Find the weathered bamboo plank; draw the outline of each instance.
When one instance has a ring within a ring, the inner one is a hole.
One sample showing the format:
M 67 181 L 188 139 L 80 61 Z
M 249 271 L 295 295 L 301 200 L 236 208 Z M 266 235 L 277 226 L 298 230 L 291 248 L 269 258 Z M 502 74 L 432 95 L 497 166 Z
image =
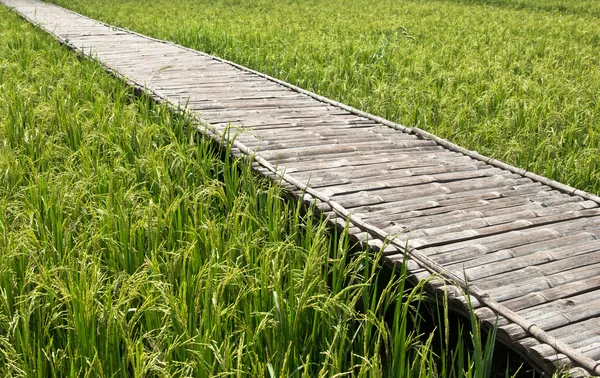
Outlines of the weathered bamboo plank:
M 347 206 L 353 213 L 360 214 L 369 214 L 376 211 L 383 211 L 390 208 L 398 209 L 399 211 L 403 209 L 407 212 L 415 210 L 428 209 L 442 209 L 448 206 L 453 206 L 466 203 L 471 203 L 474 201 L 487 201 L 499 199 L 521 198 L 514 195 L 517 192 L 524 196 L 534 193 L 540 193 L 544 192 L 539 185 L 533 185 L 527 184 L 522 186 L 516 187 L 509 186 L 500 188 L 496 188 L 492 191 L 484 190 L 473 192 L 468 196 L 452 194 L 446 194 L 426 196 L 415 198 L 391 201 L 378 204 L 352 207 Z M 448 245 L 445 247 L 440 247 L 438 251 L 442 252 L 446 249 L 453 250 L 455 245 Z M 386 226 L 381 219 L 374 222 L 382 226 Z M 456 248 L 460 248 L 459 244 Z M 431 249 L 423 249 L 428 251 Z
M 348 184 L 338 185 L 325 185 L 321 186 L 321 192 L 327 196 L 339 196 L 358 192 L 406 187 L 407 193 L 414 187 L 432 183 L 446 183 L 454 179 L 462 179 L 488 177 L 496 176 L 504 174 L 504 172 L 498 172 L 491 170 L 476 170 L 474 171 L 462 171 L 429 175 L 411 175 L 412 172 L 400 171 L 389 174 L 379 181 L 367 180 L 349 180 Z
M 451 212 L 435 212 L 434 214 L 428 215 L 422 213 L 417 217 L 413 216 L 402 219 L 397 219 L 393 216 L 387 216 L 388 221 L 382 223 L 376 222 L 383 230 L 400 226 L 407 229 L 420 230 L 431 233 L 430 230 L 448 225 L 459 223 L 465 226 L 469 226 L 468 221 L 475 219 L 479 222 L 484 222 L 482 226 L 495 225 L 523 219 L 538 217 L 545 213 L 557 213 L 565 211 L 575 211 L 585 209 L 587 204 L 580 204 L 574 201 L 568 201 L 569 197 L 565 199 L 565 203 L 556 205 L 549 208 L 538 202 L 532 202 L 518 197 L 515 199 L 510 198 L 512 202 L 496 204 L 481 205 L 473 204 L 474 205 L 465 204 L 461 205 L 460 209 L 456 208 Z
M 526 256 L 533 253 L 554 248 L 559 248 L 581 243 L 592 242 L 596 240 L 590 233 L 576 233 L 576 234 L 558 238 L 553 238 L 539 242 L 524 245 L 500 250 L 495 252 L 491 252 L 482 246 L 482 254 L 477 257 L 464 259 L 462 262 L 451 262 L 445 265 L 450 269 L 459 270 L 466 269 L 521 256 Z M 535 265 L 526 267 L 520 270 L 516 269 L 498 276 L 488 276 L 473 280 L 472 282 L 483 289 L 490 290 L 495 287 L 499 287 L 526 277 L 521 276 L 527 275 L 535 276 L 556 273 L 566 268 L 561 261 L 556 261 L 539 266 Z M 443 257 L 448 261 L 453 261 L 446 255 Z M 578 266 L 585 266 L 585 262 L 583 262 Z M 441 257 L 436 257 L 436 261 L 441 260 Z M 469 252 L 467 249 L 465 255 L 469 256 Z M 458 250 L 457 255 L 463 252 Z
M 357 165 L 358 169 L 339 171 L 345 173 L 341 174 L 337 172 L 318 174 L 319 172 L 310 171 L 299 175 L 298 179 L 304 182 L 311 182 L 311 187 L 316 188 L 325 188 L 330 189 L 336 193 L 334 194 L 349 193 L 346 189 L 333 182 L 327 181 L 342 180 L 346 187 L 350 187 L 354 185 L 363 185 L 373 182 L 374 179 L 381 180 L 382 183 L 386 183 L 389 188 L 389 182 L 405 180 L 421 180 L 424 182 L 437 182 L 442 183 L 447 181 L 448 177 L 462 175 L 465 177 L 483 177 L 494 174 L 491 170 L 479 169 L 473 166 L 467 165 L 462 166 L 458 165 L 452 166 L 427 166 L 422 169 L 410 169 L 374 170 L 368 169 L 374 166 L 365 166 Z M 354 175 L 345 172 L 350 170 Z
M 434 228 L 426 224 L 420 224 L 416 227 L 407 228 L 405 233 L 408 238 L 431 237 L 460 231 L 465 229 L 477 232 L 479 236 L 498 233 L 498 230 L 506 231 L 521 228 L 571 219 L 576 219 L 596 215 L 600 215 L 600 211 L 594 211 L 594 213 L 587 213 L 587 210 L 580 211 L 580 209 L 572 210 L 568 210 L 564 208 L 556 207 L 552 208 L 545 208 L 533 210 L 529 209 L 522 211 L 490 217 L 465 217 L 466 219 L 445 224 L 445 220 L 440 221 Z M 392 233 L 400 228 L 397 225 L 384 229 Z
M 521 192 L 521 196 L 516 196 L 506 197 L 502 191 L 489 192 L 471 197 L 460 197 L 455 199 L 434 201 L 436 200 L 431 200 L 403 205 L 395 201 L 376 206 L 369 206 L 353 209 L 361 219 L 369 220 L 371 219 L 381 227 L 385 227 L 404 219 L 446 213 L 467 208 L 473 210 L 480 208 L 487 209 L 510 209 L 516 206 L 534 202 L 546 201 L 556 193 L 552 191 L 538 191 L 534 187 L 533 192 Z
M 528 318 L 535 324 L 549 331 L 569 324 L 578 322 L 596 317 L 600 314 L 600 292 L 596 290 L 562 299 L 552 301 L 517 311 Z M 480 308 L 475 311 L 482 320 L 495 322 L 496 315 L 485 308 Z M 498 327 L 503 328 L 511 323 L 506 319 L 501 317 L 498 321 Z
M 562 272 L 554 275 L 538 277 L 536 279 L 527 281 L 518 285 L 513 284 L 500 289 L 489 290 L 489 294 L 492 295 L 514 311 L 522 310 L 548 302 L 569 297 L 570 296 L 600 288 L 599 264 L 600 260 L 599 253 L 591 253 L 582 255 L 582 258 L 591 259 L 590 263 L 597 263 L 592 265 L 570 270 L 566 272 Z
M 578 322 L 572 323 L 566 326 L 557 328 L 548 332 L 554 336 L 564 342 L 573 343 L 576 345 L 590 345 L 589 341 L 596 341 L 600 331 L 600 318 L 593 318 Z M 517 333 L 523 337 L 519 341 L 520 344 L 530 348 L 536 347 L 538 354 L 547 357 L 556 353 L 556 351 L 542 350 L 536 346 L 544 345 L 534 338 L 526 336 L 525 332 L 521 330 L 519 333 L 515 332 L 510 334 L 517 336 Z
M 455 243 L 440 245 L 423 249 L 431 258 L 445 253 L 459 253 L 462 251 L 473 249 L 482 249 L 483 253 L 487 253 L 536 243 L 541 241 L 557 239 L 563 236 L 558 231 L 544 227 L 538 227 L 536 228 L 511 231 L 505 234 L 487 236 L 476 240 L 459 241 Z
M 289 128 L 295 128 L 293 129 L 303 128 L 326 127 L 333 129 L 339 128 L 360 129 L 372 128 L 376 124 L 372 121 L 362 118 L 349 114 L 351 115 L 339 115 L 334 118 L 308 119 L 286 119 L 285 121 L 281 120 L 273 122 L 272 120 L 264 120 L 260 118 L 254 118 L 246 122 L 243 126 L 251 128 L 254 130 L 277 130 Z
M 256 142 L 250 142 L 247 147 L 257 151 L 264 152 L 278 150 L 286 150 L 307 148 L 328 145 L 345 145 L 348 138 L 334 139 L 313 137 L 311 138 L 300 139 L 295 142 L 291 141 L 287 142 L 267 141 L 263 139 L 256 139 Z M 353 138 L 348 141 L 354 144 L 371 144 L 375 142 L 372 138 Z
M 478 230 L 472 229 L 464 231 L 452 232 L 442 235 L 438 235 L 412 239 L 411 243 L 420 247 L 454 243 L 454 242 L 465 241 L 475 238 L 479 238 L 488 235 L 493 235 L 505 233 L 515 230 L 530 228 L 541 225 L 542 227 L 549 228 L 558 232 L 563 231 L 567 231 L 575 227 L 581 227 L 582 230 L 588 230 L 591 232 L 598 232 L 597 228 L 600 220 L 596 212 L 592 215 L 586 216 L 587 212 L 595 209 L 591 209 L 578 212 L 572 212 L 546 217 L 535 218 L 528 220 L 520 220 L 498 226 L 492 226 L 483 228 Z M 552 224 L 548 227 L 546 224 Z
M 596 239 L 593 235 L 584 232 L 582 233 L 575 231 L 575 235 L 570 235 L 566 233 L 567 236 L 560 238 L 553 238 L 547 241 L 539 242 L 511 248 L 506 248 L 498 251 L 490 252 L 487 248 L 484 256 L 468 259 L 462 262 L 447 264 L 448 268 L 453 270 L 457 269 L 474 270 L 474 269 L 485 270 L 485 267 L 495 264 L 510 264 L 506 260 L 518 258 L 526 260 L 528 255 L 535 259 L 534 253 L 538 253 L 555 248 L 565 248 L 571 245 L 580 242 L 583 244 L 593 243 Z M 471 278 L 485 284 L 485 279 L 489 279 L 494 280 L 491 274 Z M 531 267 L 535 266 L 533 259 Z M 438 261 L 438 256 L 434 258 Z M 514 270 L 518 269 L 516 265 Z M 508 272 L 504 272 L 509 276 Z
M 457 171 L 460 166 L 471 165 L 469 161 L 457 156 L 442 154 L 437 151 L 416 151 L 412 153 L 405 150 L 396 150 L 395 153 L 380 153 L 375 151 L 368 153 L 357 151 L 356 153 L 332 154 L 330 158 L 325 155 L 320 155 L 311 161 L 307 161 L 305 157 L 296 157 L 297 163 L 291 159 L 277 159 L 278 164 L 296 177 L 306 177 L 316 173 L 345 175 L 353 177 L 353 171 L 361 169 L 363 165 L 373 165 L 366 168 L 369 172 L 389 172 L 403 170 L 417 174 L 428 174 L 427 169 L 441 169 L 438 167 L 456 167 Z M 413 159 L 415 154 L 422 154 L 424 159 Z M 445 160 L 438 161 L 439 157 Z
M 393 201 L 398 198 L 404 198 L 400 201 L 394 201 L 399 205 L 406 205 L 428 201 L 448 201 L 461 198 L 466 199 L 474 199 L 483 196 L 494 196 L 509 195 L 509 192 L 514 194 L 517 187 L 531 184 L 526 181 L 518 179 L 506 182 L 499 180 L 495 182 L 488 181 L 489 188 L 482 188 L 482 189 L 453 192 L 444 184 L 436 183 L 426 184 L 419 186 L 414 186 L 409 189 L 402 190 L 396 189 L 386 189 L 369 192 L 361 192 L 354 194 L 336 196 L 335 200 L 348 209 L 352 209 L 356 207 L 373 207 L 380 204 Z M 505 186 L 496 186 L 496 184 L 505 184 Z M 504 192 L 500 195 L 496 192 Z
M 458 157 L 449 157 L 445 159 L 444 163 L 440 163 L 434 158 L 441 155 L 436 152 L 431 153 L 422 151 L 423 155 L 429 156 L 422 161 L 415 161 L 408 155 L 394 155 L 376 154 L 371 156 L 357 155 L 339 159 L 319 159 L 313 162 L 289 163 L 283 163 L 279 165 L 285 167 L 287 171 L 292 172 L 298 177 L 303 178 L 315 175 L 334 175 L 342 177 L 355 178 L 373 176 L 379 176 L 382 180 L 394 174 L 413 177 L 429 175 L 452 174 L 458 172 L 484 170 L 488 173 L 493 172 L 504 175 L 504 172 L 488 166 L 473 164 Z M 453 177 L 447 178 L 440 177 L 440 181 L 450 181 Z

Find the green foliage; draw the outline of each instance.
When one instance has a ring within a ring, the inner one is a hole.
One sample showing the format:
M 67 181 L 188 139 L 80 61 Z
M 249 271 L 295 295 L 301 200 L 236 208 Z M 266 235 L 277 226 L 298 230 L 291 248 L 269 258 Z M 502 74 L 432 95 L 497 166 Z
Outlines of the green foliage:
M 409 126 L 417 126 L 468 148 L 584 190 L 600 193 L 600 172 L 598 168 L 600 111 L 600 11 L 597 1 L 533 0 L 453 0 L 439 1 L 302 0 L 296 1 L 238 0 L 108 0 L 100 2 L 77 0 L 51 0 L 94 17 L 220 56 L 342 102 Z
M 405 288 L 406 272 L 401 272 L 381 283 L 380 257 L 361 252 L 350 256 L 348 234 L 334 235 L 309 210 L 305 213 L 299 204 L 283 200 L 279 189 L 253 176 L 249 163 L 227 157 L 223 161 L 213 143 L 198 137 L 188 119 L 133 93 L 125 84 L 111 77 L 93 62 L 81 60 L 0 6 L 0 377 L 198 377 L 217 376 L 316 377 L 451 376 L 474 375 L 485 364 L 481 353 L 471 353 L 444 340 L 442 354 L 434 354 L 432 336 L 419 334 L 419 308 L 424 302 L 423 287 Z M 395 321 L 387 324 L 384 315 L 392 313 Z M 439 372 L 438 361 L 445 361 L 446 370 Z

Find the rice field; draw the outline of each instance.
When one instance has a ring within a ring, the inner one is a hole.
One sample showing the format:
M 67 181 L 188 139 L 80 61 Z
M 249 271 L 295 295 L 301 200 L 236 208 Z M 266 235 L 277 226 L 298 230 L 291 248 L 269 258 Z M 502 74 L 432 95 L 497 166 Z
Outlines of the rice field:
M 0 375 L 14 377 L 201 377 L 214 376 L 257 377 L 463 377 L 508 376 L 516 371 L 493 365 L 493 337 L 481 337 L 476 321 L 466 330 L 449 318 L 443 302 L 439 308 L 423 291 L 423 286 L 409 287 L 402 271 L 392 275 L 380 265 L 380 257 L 354 250 L 345 233 L 332 230 L 301 204 L 285 199 L 280 189 L 253 175 L 248 161 L 230 159 L 227 148 L 197 136 L 189 119 L 141 96 L 91 62 L 82 60 L 0 6 Z M 531 0 L 351 1 L 167 0 L 52 0 L 86 15 L 226 58 L 326 96 L 398 122 L 428 130 L 464 146 L 577 187 L 600 194 L 598 166 L 600 114 L 600 5 L 594 1 Z M 425 312 L 438 322 L 426 325 Z
M 597 1 L 535 0 L 387 0 L 377 1 L 363 0 L 301 1 L 231 0 L 108 0 L 100 2 L 77 0 L 51 0 L 56 3 L 105 21 L 163 39 L 169 40 L 228 59 L 328 97 L 408 126 L 417 126 L 470 149 L 590 192 L 600 193 L 599 141 L 600 115 L 600 6 Z
M 494 335 L 482 337 L 475 321 L 468 330 L 452 323 L 443 302 L 440 309 L 424 294 L 422 285 L 407 287 L 405 273 L 384 271 L 378 255 L 352 250 L 346 233 L 329 229 L 309 208 L 285 199 L 279 188 L 253 175 L 248 161 L 230 159 L 228 147 L 200 137 L 186 115 L 177 115 L 105 73 L 96 63 L 81 59 L 6 9 L 0 6 L 0 377 L 341 377 L 486 377 L 504 375 L 505 365 L 493 369 Z M 422 314 L 431 311 L 438 327 L 424 326 Z

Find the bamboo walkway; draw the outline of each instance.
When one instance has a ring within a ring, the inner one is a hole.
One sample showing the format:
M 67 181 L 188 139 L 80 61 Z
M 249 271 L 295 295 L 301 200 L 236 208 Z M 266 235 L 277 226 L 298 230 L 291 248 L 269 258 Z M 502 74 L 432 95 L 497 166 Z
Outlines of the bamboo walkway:
M 408 252 L 408 268 L 416 279 L 426 279 L 435 274 L 428 286 L 439 293 L 448 290 L 453 310 L 466 312 L 466 301 L 462 289 L 467 278 L 476 314 L 485 325 L 494 325 L 498 313 L 499 338 L 543 371 L 551 373 L 557 369 L 571 368 L 571 376 L 600 374 L 600 198 L 507 165 L 466 150 L 418 129 L 404 127 L 324 98 L 219 58 L 98 22 L 64 9 L 35 0 L 0 0 L 74 50 L 97 59 L 106 69 L 159 100 L 177 106 L 184 103 L 208 127 L 201 129 L 214 136 L 224 131 L 228 124 L 240 125 L 252 130 L 240 134 L 235 141 L 236 152 L 256 155 L 256 170 L 279 181 L 293 193 L 316 204 L 334 222 L 342 224 L 350 218 L 352 236 L 374 248 L 380 248 L 385 237 L 399 235 L 384 249 L 387 263 L 400 264 Z

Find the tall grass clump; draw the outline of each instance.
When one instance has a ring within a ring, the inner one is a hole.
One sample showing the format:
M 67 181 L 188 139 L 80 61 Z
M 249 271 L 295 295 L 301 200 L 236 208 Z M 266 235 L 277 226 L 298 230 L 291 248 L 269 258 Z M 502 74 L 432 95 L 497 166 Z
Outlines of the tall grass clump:
M 347 233 L 333 233 L 308 209 L 283 199 L 280 189 L 254 176 L 247 161 L 230 159 L 227 151 L 198 136 L 188 117 L 175 115 L 106 74 L 97 63 L 81 60 L 0 6 L 0 277 L 0 376 L 11 377 L 301 377 L 461 376 L 468 373 L 483 377 L 490 359 L 468 351 L 461 340 L 456 345 L 443 338 L 438 353 L 432 344 L 433 336 L 420 333 L 419 307 L 425 304 L 422 286 L 407 288 L 405 270 L 383 279 L 379 256 L 363 252 L 351 253 Z
M 334 0 L 325 2 L 316 0 L 283 1 L 251 0 L 108 0 L 100 2 L 77 0 L 50 0 L 102 20 L 223 57 L 328 97 L 408 126 L 417 126 L 473 150 L 584 190 L 600 193 L 600 173 L 597 157 L 600 153 L 600 39 L 600 7 L 597 1 L 535 0 L 465 0 L 409 1 Z

